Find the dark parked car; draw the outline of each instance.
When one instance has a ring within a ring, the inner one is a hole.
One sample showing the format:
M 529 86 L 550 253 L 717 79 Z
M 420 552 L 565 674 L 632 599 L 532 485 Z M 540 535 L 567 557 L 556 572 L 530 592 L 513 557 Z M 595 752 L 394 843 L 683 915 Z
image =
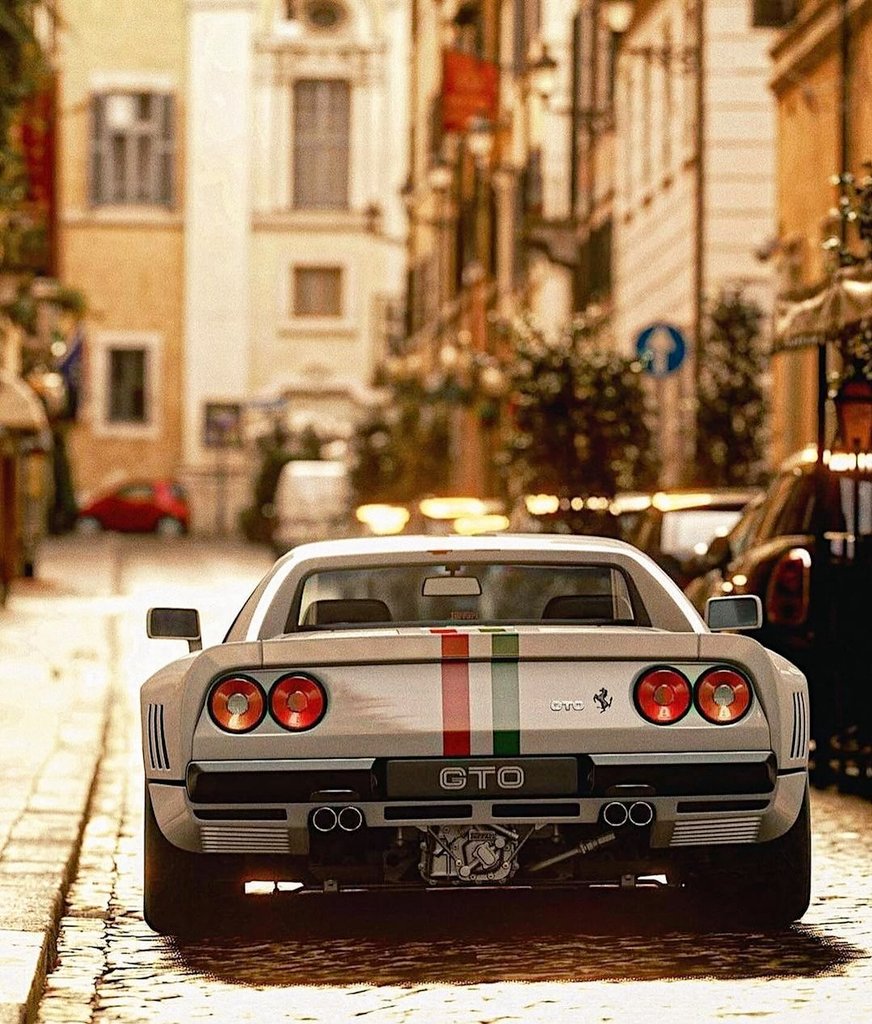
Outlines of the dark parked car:
M 872 781 L 872 680 L 869 649 L 863 639 L 872 622 L 872 469 L 851 470 L 853 457 L 833 456 L 823 472 L 818 500 L 815 449 L 809 449 L 784 464 L 761 501 L 752 504 L 728 536 L 713 542 L 706 557 L 708 572 L 686 587 L 686 593 L 700 611 L 709 597 L 746 593 L 760 596 L 765 617 L 762 629 L 752 634 L 765 646 L 795 662 L 808 676 L 811 695 L 812 735 L 817 751 L 827 750 L 826 756 L 816 756 L 815 779 L 826 782 L 830 758 L 843 767 L 846 748 L 863 753 L 862 773 Z
M 154 532 L 166 536 L 178 535 L 187 532 L 189 525 L 189 510 L 186 493 L 181 485 L 175 481 L 167 479 L 145 481 L 129 481 L 101 494 L 80 509 L 76 528 L 81 532 L 94 532 L 100 530 L 112 530 L 126 532 Z
M 739 519 L 746 506 L 759 492 L 753 489 L 717 490 L 705 491 L 681 491 L 659 492 L 653 496 L 650 505 L 639 515 L 628 540 L 651 557 L 683 588 L 704 569 L 699 560 L 714 538 L 726 535 Z

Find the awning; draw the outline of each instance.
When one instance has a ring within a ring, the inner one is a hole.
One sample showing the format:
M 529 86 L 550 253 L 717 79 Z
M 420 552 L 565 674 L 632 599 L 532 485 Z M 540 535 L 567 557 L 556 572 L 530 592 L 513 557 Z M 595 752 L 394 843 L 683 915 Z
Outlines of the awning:
M 840 272 L 829 285 L 812 297 L 802 301 L 782 303 L 777 310 L 773 343 L 774 352 L 819 345 L 834 337 L 847 326 L 872 318 L 872 281 L 865 273 L 860 277 L 855 269 Z
M 48 430 L 49 426 L 44 407 L 31 388 L 19 378 L 4 371 L 0 371 L 0 434 L 37 434 Z

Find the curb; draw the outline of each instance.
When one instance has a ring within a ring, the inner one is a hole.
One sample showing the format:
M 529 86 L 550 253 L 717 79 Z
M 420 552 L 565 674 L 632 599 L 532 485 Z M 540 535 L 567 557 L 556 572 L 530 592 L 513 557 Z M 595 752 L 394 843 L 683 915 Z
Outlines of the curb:
M 0 864 L 0 947 L 4 951 L 0 973 L 0 1024 L 30 1024 L 35 1019 L 47 976 L 56 963 L 57 940 L 67 894 L 77 872 L 79 856 L 99 769 L 105 753 L 110 719 L 108 701 L 103 699 L 101 712 L 97 715 L 97 729 L 91 732 L 92 742 L 84 743 L 74 752 L 65 744 L 51 756 L 37 779 L 27 810 L 18 823 Z M 58 786 L 56 772 L 62 763 L 70 764 L 76 761 L 76 775 L 64 777 L 62 786 Z M 26 832 L 41 838 L 24 839 Z
M 6 701 L 6 727 L 21 730 L 0 766 L 0 982 L 0 1024 L 33 1024 L 48 976 L 56 962 L 58 937 L 67 894 L 76 876 L 81 847 L 102 760 L 106 752 L 117 663 L 117 620 L 105 604 L 77 601 L 69 611 L 46 597 L 22 595 L 24 599 L 6 604 L 0 626 L 5 626 L 0 675 L 0 697 Z M 8 708 L 25 701 L 19 724 Z

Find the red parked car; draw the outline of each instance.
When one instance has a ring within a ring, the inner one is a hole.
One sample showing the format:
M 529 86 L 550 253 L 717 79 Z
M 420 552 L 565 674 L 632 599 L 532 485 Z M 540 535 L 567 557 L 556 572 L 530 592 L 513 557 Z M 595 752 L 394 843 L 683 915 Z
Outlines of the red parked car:
M 101 530 L 112 530 L 124 532 L 155 532 L 164 536 L 176 536 L 187 532 L 189 524 L 189 510 L 186 493 L 181 485 L 169 478 L 150 481 L 132 481 L 121 484 L 99 496 L 82 507 L 79 512 L 77 527 L 81 532 L 95 532 Z

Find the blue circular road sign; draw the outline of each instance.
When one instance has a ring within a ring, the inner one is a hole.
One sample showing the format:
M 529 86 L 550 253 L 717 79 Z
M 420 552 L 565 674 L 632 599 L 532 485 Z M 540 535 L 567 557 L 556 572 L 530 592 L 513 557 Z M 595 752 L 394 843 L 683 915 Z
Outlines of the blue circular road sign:
M 688 344 L 681 330 L 673 324 L 657 322 L 646 327 L 637 335 L 635 344 L 637 355 L 647 373 L 658 378 L 664 377 L 674 372 L 680 367 L 686 356 Z

